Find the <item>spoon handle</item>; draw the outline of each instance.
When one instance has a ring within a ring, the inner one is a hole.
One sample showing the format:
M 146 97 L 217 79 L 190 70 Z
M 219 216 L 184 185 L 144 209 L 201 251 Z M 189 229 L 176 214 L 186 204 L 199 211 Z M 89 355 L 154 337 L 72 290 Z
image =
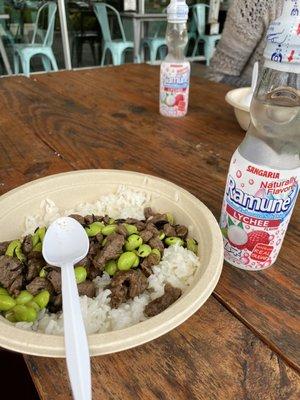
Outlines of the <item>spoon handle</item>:
M 90 360 L 88 343 L 80 307 L 78 291 L 74 272 L 74 268 L 72 264 L 66 264 L 61 267 L 62 277 L 63 309 L 64 327 L 64 334 L 66 358 L 73 396 L 74 400 L 91 400 L 91 383 Z

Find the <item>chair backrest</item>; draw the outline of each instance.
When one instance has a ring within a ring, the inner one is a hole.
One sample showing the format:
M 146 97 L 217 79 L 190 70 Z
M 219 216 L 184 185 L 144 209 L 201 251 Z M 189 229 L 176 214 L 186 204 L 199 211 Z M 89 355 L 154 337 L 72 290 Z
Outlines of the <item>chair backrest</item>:
M 124 31 L 123 25 L 121 20 L 119 12 L 113 7 L 105 3 L 94 3 L 94 11 L 99 22 L 101 29 L 104 41 L 111 42 L 112 40 L 109 23 L 108 14 L 108 10 L 110 10 L 114 13 L 117 18 L 118 23 L 121 34 L 122 41 L 124 42 L 126 41 L 126 37 Z
M 209 8 L 209 6 L 205 4 L 201 3 L 199 4 L 197 4 L 192 7 L 193 15 L 194 20 L 196 24 L 199 36 L 200 35 L 204 35 L 205 33 L 206 23 L 207 19 L 206 17 L 206 13 Z
M 47 2 L 39 8 L 37 14 L 32 41 L 31 43 L 34 44 L 36 40 L 37 35 L 43 37 L 42 45 L 45 46 L 52 46 L 53 41 L 55 21 L 55 17 L 57 9 L 57 7 L 56 3 L 52 2 Z M 46 33 L 45 35 L 41 35 L 41 31 L 39 28 L 39 24 L 41 21 L 43 17 L 46 12 L 48 13 L 47 18 L 47 26 Z

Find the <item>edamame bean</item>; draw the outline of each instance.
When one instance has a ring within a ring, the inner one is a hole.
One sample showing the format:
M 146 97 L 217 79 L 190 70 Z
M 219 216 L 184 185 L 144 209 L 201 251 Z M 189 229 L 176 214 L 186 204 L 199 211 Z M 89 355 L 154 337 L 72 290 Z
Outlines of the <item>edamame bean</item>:
M 130 235 L 138 233 L 138 230 L 136 226 L 131 224 L 124 223 L 124 225 L 129 235 Z
M 159 249 L 156 248 L 151 250 L 151 254 L 155 254 L 153 255 L 157 256 L 158 260 L 158 263 L 161 259 L 161 253 Z
M 196 241 L 197 240 L 191 239 L 193 238 L 188 238 L 186 241 L 186 243 L 187 249 L 193 252 L 197 255 L 198 253 L 198 245 Z
M 1 294 L 0 297 L 0 311 L 7 311 L 11 309 L 16 305 L 16 301 L 10 296 L 5 294 Z
M 22 251 L 21 246 L 21 242 L 20 245 L 15 248 L 15 254 L 18 259 L 22 262 L 26 261 L 26 258 Z
M 112 276 L 116 273 L 117 269 L 118 269 L 117 264 L 115 260 L 112 260 L 108 261 L 108 262 L 105 267 L 105 271 L 111 276 Z
M 23 321 L 26 322 L 33 322 L 35 321 L 37 317 L 37 313 L 34 308 L 26 306 L 27 305 L 16 305 L 12 310 L 12 311 L 14 314 L 16 321 L 19 322 Z
M 136 254 L 136 260 L 133 265 L 132 267 L 135 268 L 139 266 L 140 259 Z
M 26 321 L 29 322 L 34 322 L 37 318 L 37 313 L 35 309 L 26 305 L 25 307 L 27 308 L 27 314 Z
M 40 241 L 43 242 L 46 232 L 46 227 L 39 227 L 37 231 L 38 236 Z
M 4 288 L 2 287 L 0 287 L 0 296 L 2 294 L 9 295 L 8 291 Z
M 169 223 L 172 225 L 174 224 L 174 218 L 172 214 L 170 213 L 166 213 L 166 217 Z
M 31 302 L 30 300 L 27 304 L 26 302 L 26 306 L 28 306 L 34 308 L 36 312 L 39 312 L 40 308 L 38 304 L 33 300 Z
M 169 237 L 165 239 L 165 244 L 169 246 L 178 244 L 178 245 L 182 246 L 184 242 L 183 241 L 181 238 L 177 237 Z
M 102 231 L 105 226 L 102 222 L 95 221 L 97 222 L 94 222 L 85 228 L 85 230 L 88 236 L 91 237 L 95 236 L 100 233 L 102 233 Z
M 16 317 L 15 319 L 15 315 L 13 311 L 7 311 L 4 315 L 7 320 L 13 323 L 17 322 Z
M 151 253 L 151 249 L 152 250 L 150 246 L 146 244 L 144 244 L 140 246 L 137 251 L 137 255 L 140 257 L 144 258 L 148 256 Z
M 117 225 L 115 224 L 111 224 L 113 225 L 108 225 L 103 228 L 101 233 L 105 236 L 111 235 L 111 234 L 115 233 L 116 229 L 117 229 Z
M 36 230 L 32 236 L 32 244 L 34 248 L 35 246 L 39 241 L 40 240 L 38 230 L 40 228 L 36 229 Z
M 87 272 L 85 268 L 83 266 L 79 266 L 75 268 L 74 269 L 75 277 L 77 285 L 85 281 L 87 276 Z
M 29 302 L 29 301 L 33 299 L 33 295 L 26 290 L 24 290 L 19 293 L 19 294 L 15 299 L 16 303 L 19 304 L 25 304 Z
M 136 249 L 141 246 L 143 242 L 142 238 L 139 235 L 135 234 L 131 234 L 127 239 L 125 244 L 125 248 L 127 251 L 131 251 Z
M 27 320 L 28 309 L 27 308 L 25 305 L 16 305 L 12 310 L 13 314 L 14 313 L 16 321 L 19 322 L 23 321 L 26 322 Z
M 119 270 L 121 270 L 126 271 L 130 269 L 136 261 L 136 254 L 128 251 L 129 252 L 124 252 L 119 258 L 117 264 Z
M 50 293 L 46 290 L 42 291 L 33 298 L 33 301 L 42 309 L 46 307 L 49 301 L 50 297 Z
M 162 240 L 164 239 L 166 235 L 165 234 L 162 230 L 159 235 L 159 239 Z
M 112 218 L 110 218 L 108 224 L 110 225 L 115 224 L 115 220 Z
M 14 256 L 15 250 L 18 246 L 21 246 L 21 244 L 20 240 L 14 240 L 8 245 L 5 255 L 12 257 Z
M 47 273 L 44 266 L 41 270 L 40 269 L 39 275 L 41 278 L 45 278 L 47 275 Z
M 42 244 L 43 243 L 39 242 L 33 247 L 33 251 L 40 252 L 42 252 Z
M 106 246 L 105 245 L 107 241 L 107 237 L 105 238 L 104 238 L 101 244 L 102 246 Z

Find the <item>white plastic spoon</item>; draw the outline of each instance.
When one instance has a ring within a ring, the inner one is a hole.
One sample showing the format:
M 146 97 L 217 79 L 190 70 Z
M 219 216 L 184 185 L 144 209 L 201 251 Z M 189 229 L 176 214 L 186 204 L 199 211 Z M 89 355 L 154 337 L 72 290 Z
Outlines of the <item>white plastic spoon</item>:
M 254 67 L 253 65 L 252 78 L 251 87 L 250 91 L 245 97 L 242 101 L 243 105 L 250 108 L 250 105 L 253 97 L 257 82 L 258 78 L 259 66 L 258 62 L 255 62 Z
M 61 268 L 62 282 L 62 290 L 64 329 L 65 349 L 68 369 L 74 400 L 91 400 L 91 383 L 90 360 L 87 338 L 81 312 L 79 298 L 74 271 L 74 265 L 85 257 L 88 252 L 89 246 L 89 239 L 84 229 L 75 219 L 68 217 L 62 217 L 53 222 L 47 230 L 43 243 L 43 256 L 47 263 Z

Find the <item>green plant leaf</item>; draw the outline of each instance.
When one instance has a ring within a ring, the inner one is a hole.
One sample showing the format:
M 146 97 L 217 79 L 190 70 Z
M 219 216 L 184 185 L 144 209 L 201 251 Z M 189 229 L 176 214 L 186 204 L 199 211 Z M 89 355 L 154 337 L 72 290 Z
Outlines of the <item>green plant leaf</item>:
M 237 226 L 241 228 L 242 229 L 244 229 L 243 224 L 242 222 L 239 222 Z
M 228 226 L 235 225 L 232 219 L 228 216 Z
M 225 228 L 221 228 L 222 235 L 226 238 L 228 238 L 227 229 L 227 227 L 223 227 Z

